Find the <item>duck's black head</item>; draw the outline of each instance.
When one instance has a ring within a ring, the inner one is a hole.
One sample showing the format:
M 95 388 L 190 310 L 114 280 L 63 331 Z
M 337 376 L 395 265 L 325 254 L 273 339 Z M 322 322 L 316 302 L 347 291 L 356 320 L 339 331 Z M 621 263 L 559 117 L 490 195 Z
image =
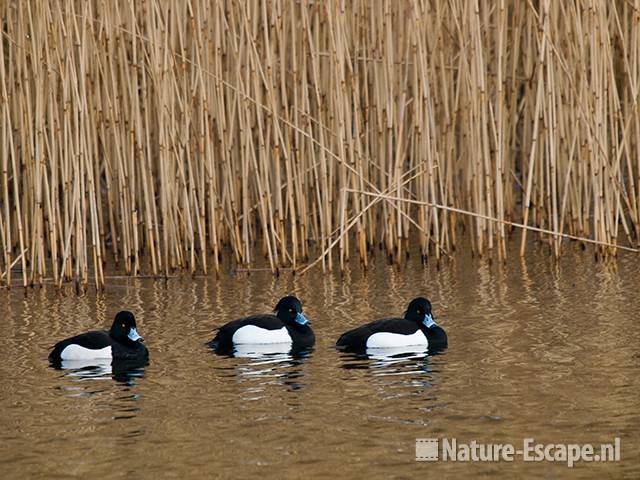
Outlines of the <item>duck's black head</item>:
M 281 299 L 275 307 L 274 311 L 279 319 L 286 323 L 302 325 L 308 325 L 309 322 L 302 312 L 302 303 L 294 296 L 286 296 Z
M 436 324 L 432 317 L 431 304 L 426 298 L 418 297 L 410 302 L 405 313 L 405 319 L 411 320 L 420 323 L 429 328 L 436 326 Z
M 116 316 L 110 330 L 111 337 L 124 342 L 132 342 L 143 341 L 143 337 L 138 334 L 136 328 L 136 321 L 134 315 L 128 311 L 121 311 Z

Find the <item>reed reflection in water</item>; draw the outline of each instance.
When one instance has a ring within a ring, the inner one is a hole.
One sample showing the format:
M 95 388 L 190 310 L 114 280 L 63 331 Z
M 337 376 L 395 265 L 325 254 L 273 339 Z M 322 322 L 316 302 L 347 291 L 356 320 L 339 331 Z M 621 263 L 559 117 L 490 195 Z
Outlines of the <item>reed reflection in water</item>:
M 56 476 L 199 478 L 205 476 L 287 478 L 335 476 L 352 478 L 364 476 L 411 477 L 422 475 L 550 478 L 639 477 L 640 326 L 638 322 L 640 281 L 636 257 L 622 256 L 616 266 L 596 262 L 575 250 L 555 264 L 542 252 L 506 266 L 467 257 L 425 267 L 412 260 L 400 269 L 376 260 L 366 272 L 355 264 L 344 275 L 272 276 L 268 273 L 162 281 L 123 279 L 102 294 L 62 295 L 50 288 L 0 291 L 1 336 L 0 363 L 2 428 L 0 432 L 0 469 L 3 478 L 50 478 Z M 543 443 L 607 443 L 617 436 L 622 440 L 622 462 L 579 464 L 571 470 L 560 464 L 515 462 L 495 464 L 415 463 L 415 438 L 448 438 L 515 444 L 530 436 Z M 211 339 L 215 328 L 237 318 L 271 311 L 277 300 L 290 292 L 300 297 L 318 338 L 314 350 L 305 353 L 244 351 L 232 356 L 219 356 L 203 343 Z M 369 353 L 365 356 L 348 355 L 333 348 L 340 333 L 370 320 L 401 314 L 408 300 L 418 295 L 430 297 L 438 323 L 448 331 L 450 348 L 438 355 Z M 57 339 L 109 324 L 115 312 L 125 306 L 138 316 L 138 329 L 150 351 L 150 364 L 123 370 L 115 365 L 79 366 L 57 370 L 49 366 L 46 355 Z

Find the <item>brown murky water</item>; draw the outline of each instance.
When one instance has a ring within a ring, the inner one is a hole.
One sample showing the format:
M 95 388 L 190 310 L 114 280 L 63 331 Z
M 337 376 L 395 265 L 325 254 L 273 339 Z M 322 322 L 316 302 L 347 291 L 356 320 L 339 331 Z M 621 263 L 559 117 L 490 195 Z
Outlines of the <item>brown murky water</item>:
M 594 263 L 589 253 L 569 253 L 556 265 L 545 253 L 533 251 L 524 262 L 513 255 L 508 266 L 492 265 L 461 252 L 438 270 L 414 260 L 401 269 L 387 266 L 380 258 L 366 274 L 356 265 L 344 277 L 313 272 L 301 278 L 273 277 L 268 273 L 227 275 L 217 279 L 131 280 L 112 281 L 105 294 L 61 295 L 53 289 L 0 291 L 0 392 L 0 475 L 4 478 L 121 477 L 128 473 L 134 478 L 251 478 L 308 478 L 329 477 L 418 478 L 436 474 L 551 478 L 640 477 L 640 295 L 639 258 L 629 255 L 621 258 L 617 267 Z M 223 358 L 205 348 L 215 326 L 250 313 L 269 311 L 281 295 L 293 292 L 302 299 L 319 341 L 307 358 L 293 359 L 286 355 L 258 358 Z M 340 332 L 370 319 L 402 312 L 408 299 L 425 294 L 433 301 L 435 317 L 448 331 L 450 347 L 445 354 L 430 357 L 355 359 L 331 348 Z M 457 438 L 459 442 L 520 443 L 527 436 L 543 443 L 610 443 L 616 436 L 621 438 L 621 461 L 616 463 L 580 463 L 572 469 L 561 463 L 515 461 L 494 463 L 415 462 L 415 438 Z M 138 370 L 109 372 L 110 368 L 59 371 L 49 367 L 46 354 L 56 339 L 108 324 L 121 306 L 134 311 L 152 357 L 149 365 Z

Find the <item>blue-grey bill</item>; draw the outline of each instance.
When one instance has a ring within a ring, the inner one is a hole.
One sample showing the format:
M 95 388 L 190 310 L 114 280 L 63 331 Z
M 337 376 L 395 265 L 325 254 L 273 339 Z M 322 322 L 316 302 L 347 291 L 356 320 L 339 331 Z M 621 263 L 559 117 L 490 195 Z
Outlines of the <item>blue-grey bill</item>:
M 431 328 L 437 325 L 430 314 L 426 314 L 424 319 L 423 321 L 424 325 L 428 328 Z
M 143 340 L 143 337 L 138 334 L 135 328 L 133 328 L 129 331 L 128 336 L 128 338 L 133 341 L 136 341 Z
M 301 325 L 305 325 L 309 323 L 309 322 L 305 316 L 301 313 L 297 313 L 295 321 L 299 324 Z

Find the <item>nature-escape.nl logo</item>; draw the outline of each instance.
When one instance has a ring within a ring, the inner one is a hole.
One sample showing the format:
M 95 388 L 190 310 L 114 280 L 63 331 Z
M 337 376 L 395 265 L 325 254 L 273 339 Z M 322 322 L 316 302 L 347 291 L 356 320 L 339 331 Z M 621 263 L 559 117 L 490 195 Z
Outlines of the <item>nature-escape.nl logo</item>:
M 616 437 L 612 443 L 593 444 L 557 443 L 546 444 L 538 443 L 532 438 L 523 439 L 522 444 L 517 446 L 510 443 L 499 444 L 495 443 L 480 443 L 474 440 L 467 442 L 460 442 L 455 438 L 424 438 L 416 439 L 416 461 L 490 462 L 496 462 L 500 461 L 511 462 L 519 459 L 526 462 L 563 462 L 569 467 L 573 467 L 576 462 L 615 462 L 620 461 L 620 438 Z

